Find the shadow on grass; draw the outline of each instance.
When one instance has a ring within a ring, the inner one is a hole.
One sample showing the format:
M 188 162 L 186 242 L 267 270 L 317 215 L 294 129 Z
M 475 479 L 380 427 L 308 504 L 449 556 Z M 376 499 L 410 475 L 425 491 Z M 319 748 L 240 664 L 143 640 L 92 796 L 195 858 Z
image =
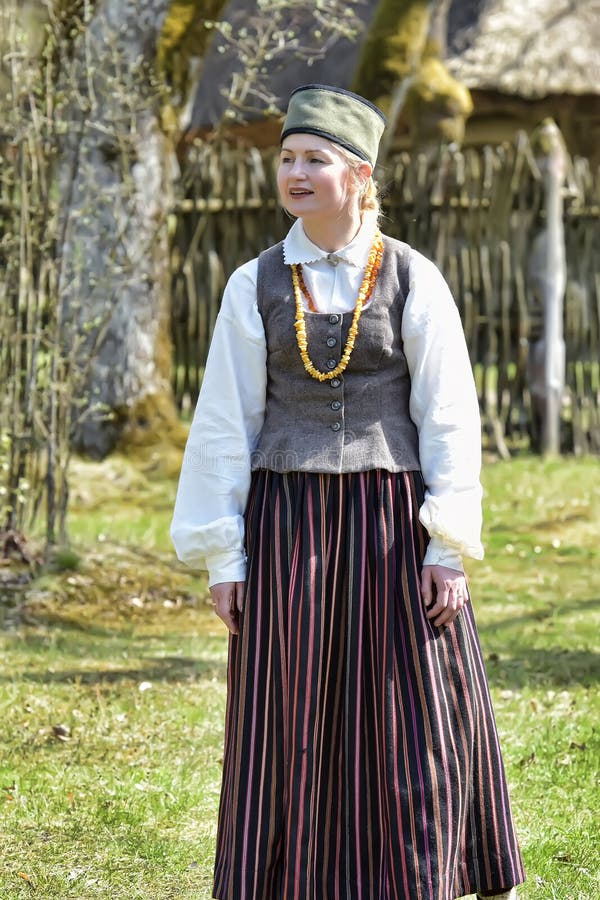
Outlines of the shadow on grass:
M 595 686 L 600 680 L 600 654 L 596 649 L 594 612 L 600 608 L 600 598 L 587 598 L 565 602 L 550 599 L 525 614 L 503 617 L 477 625 L 483 646 L 489 679 L 496 686 L 509 688 L 542 687 Z
M 12 628 L 21 629 L 21 640 L 31 647 L 46 647 L 50 638 L 58 646 L 68 643 L 68 647 L 89 645 L 88 639 L 96 638 L 102 641 L 127 642 L 128 647 L 135 643 L 153 641 L 180 641 L 185 637 L 202 637 L 204 630 L 202 616 L 214 626 L 216 619 L 212 608 L 190 608 L 165 612 L 154 609 L 132 611 L 115 608 L 110 614 L 99 616 L 96 620 L 80 615 L 74 615 L 59 611 L 45 611 L 31 615 L 28 610 L 24 616 L 22 610 L 13 617 Z M 177 618 L 179 611 L 194 616 L 193 623 L 194 630 L 190 633 L 190 618 L 183 622 Z M 95 653 L 99 648 L 102 653 L 102 643 L 89 648 Z M 207 633 L 207 639 L 215 636 Z M 226 638 L 226 631 L 224 626 L 223 633 Z M 210 611 L 210 616 L 205 615 Z
M 186 683 L 215 678 L 223 681 L 226 677 L 226 664 L 219 661 L 185 657 L 162 657 L 143 660 L 139 667 L 101 669 L 65 669 L 58 671 L 28 672 L 16 672 L 12 677 L 0 676 L 0 683 L 11 683 L 15 681 L 40 684 L 53 684 L 70 683 L 86 685 L 109 684 L 118 684 L 125 682 L 137 683 L 141 681 L 178 683 Z
M 181 633 L 186 624 L 168 616 L 155 618 L 150 610 L 146 621 L 141 613 L 133 618 L 118 616 L 111 623 L 94 622 L 56 611 L 45 611 L 34 624 L 45 632 L 33 631 L 27 634 L 24 643 L 44 654 L 50 643 L 54 654 L 51 664 L 57 668 L 62 651 L 70 658 L 71 668 L 19 672 L 0 678 L 0 682 L 20 681 L 39 684 L 76 683 L 87 685 L 148 681 L 175 683 L 187 683 L 209 679 L 226 680 L 225 636 L 206 635 L 207 644 L 200 649 L 208 652 L 206 656 L 149 655 L 148 641 L 167 642 L 179 648 L 182 640 L 189 639 Z M 587 598 L 564 603 L 552 601 L 525 614 L 502 617 L 479 625 L 490 683 L 496 687 L 513 689 L 532 688 L 547 689 L 573 686 L 594 687 L 600 680 L 600 654 L 593 649 L 576 649 L 577 635 L 571 632 L 569 617 L 580 615 L 576 633 L 585 633 L 586 614 L 600 608 L 600 598 Z M 126 654 L 130 657 L 127 667 L 117 668 L 110 664 Z M 72 663 L 80 658 L 85 664 L 73 668 Z M 164 622 L 169 630 L 154 631 Z M 196 633 L 193 642 L 205 640 Z M 151 627 L 151 633 L 140 631 Z
M 535 609 L 525 615 L 520 615 L 512 617 L 505 617 L 482 624 L 478 621 L 477 626 L 479 634 L 494 633 L 503 630 L 557 618 L 563 618 L 581 612 L 585 612 L 600 608 L 600 598 L 588 598 L 590 599 L 579 600 L 569 603 L 565 603 L 559 600 L 554 601 L 548 600 L 547 605 Z
M 565 689 L 571 686 L 594 687 L 600 680 L 600 654 L 590 651 L 555 648 L 537 649 L 512 644 L 510 657 L 498 657 L 496 653 L 487 655 L 486 667 L 490 683 L 495 687 L 512 689 L 533 688 L 547 689 L 552 688 Z M 140 665 L 121 668 L 73 668 L 56 671 L 28 672 L 15 673 L 12 677 L 0 676 L 0 682 L 22 681 L 28 683 L 46 684 L 75 683 L 84 685 L 119 684 L 125 682 L 138 683 L 142 681 L 176 683 L 186 683 L 214 679 L 226 682 L 226 662 L 198 657 L 160 657 L 140 660 Z
M 494 652 L 486 660 L 486 669 L 490 683 L 497 687 L 513 689 L 530 688 L 566 688 L 570 686 L 593 687 L 600 681 L 600 654 L 590 650 L 567 650 L 559 647 L 537 648 L 515 645 L 511 641 L 511 657 L 499 658 Z

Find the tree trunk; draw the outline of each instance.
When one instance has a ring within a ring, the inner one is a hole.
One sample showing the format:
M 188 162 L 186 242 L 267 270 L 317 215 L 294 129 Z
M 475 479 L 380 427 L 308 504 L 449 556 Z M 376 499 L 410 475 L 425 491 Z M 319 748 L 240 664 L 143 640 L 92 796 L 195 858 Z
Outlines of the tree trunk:
M 446 47 L 449 0 L 381 0 L 363 48 L 354 85 L 355 89 L 380 105 L 388 115 L 388 122 L 380 147 L 378 175 L 385 171 L 387 157 L 392 150 L 398 124 L 402 116 L 408 126 L 413 147 L 421 151 L 436 150 L 440 143 L 461 142 L 464 135 L 464 121 L 473 109 L 469 91 L 449 74 L 444 61 Z
M 99 0 L 72 46 L 72 60 L 62 71 L 58 90 L 66 98 L 62 117 L 67 124 L 61 150 L 58 174 L 62 203 L 58 253 L 62 259 L 60 287 L 63 315 L 70 341 L 77 343 L 81 393 L 75 398 L 74 441 L 77 448 L 99 459 L 109 453 L 119 440 L 139 427 L 151 443 L 158 432 L 178 425 L 170 385 L 171 350 L 169 320 L 169 281 L 167 219 L 171 206 L 170 173 L 171 149 L 159 126 L 160 97 L 152 83 L 157 41 L 170 0 Z

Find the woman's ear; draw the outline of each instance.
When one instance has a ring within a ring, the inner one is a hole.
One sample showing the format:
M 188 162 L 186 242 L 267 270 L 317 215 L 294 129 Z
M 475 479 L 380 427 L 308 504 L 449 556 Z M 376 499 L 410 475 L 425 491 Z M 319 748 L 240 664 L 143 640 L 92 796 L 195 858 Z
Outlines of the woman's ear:
M 372 166 L 367 162 L 362 162 L 355 171 L 360 185 L 361 191 L 365 189 L 368 181 L 372 174 L 373 170 Z

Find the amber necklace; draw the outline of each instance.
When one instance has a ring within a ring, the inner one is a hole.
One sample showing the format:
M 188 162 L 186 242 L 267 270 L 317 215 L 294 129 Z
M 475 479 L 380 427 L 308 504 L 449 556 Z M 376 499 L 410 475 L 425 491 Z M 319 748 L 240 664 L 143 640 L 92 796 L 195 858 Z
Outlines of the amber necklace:
M 315 368 L 308 354 L 306 327 L 302 298 L 303 294 L 306 298 L 310 309 L 315 310 L 316 306 L 304 281 L 301 264 L 291 264 L 296 311 L 295 327 L 298 346 L 305 370 L 314 378 L 319 381 L 330 380 L 344 372 L 350 359 L 358 331 L 358 325 L 364 305 L 370 299 L 380 270 L 383 253 L 383 242 L 381 233 L 377 231 L 370 251 L 362 283 L 357 298 L 352 321 L 343 353 L 339 363 L 334 369 L 328 372 L 323 372 Z

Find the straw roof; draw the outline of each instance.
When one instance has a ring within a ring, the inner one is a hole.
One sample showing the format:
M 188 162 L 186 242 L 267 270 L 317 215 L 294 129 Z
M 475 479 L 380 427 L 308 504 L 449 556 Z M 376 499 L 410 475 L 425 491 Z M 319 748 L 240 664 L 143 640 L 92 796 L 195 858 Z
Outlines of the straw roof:
M 453 0 L 449 17 L 447 63 L 452 73 L 469 88 L 482 90 L 487 89 L 528 98 L 535 98 L 559 94 L 600 94 L 600 0 L 468 0 Z
M 447 62 L 451 72 L 470 89 L 491 91 L 531 99 L 560 94 L 600 94 L 600 0 L 450 0 L 447 39 Z M 354 8 L 365 28 L 355 41 L 339 40 L 326 55 L 308 68 L 306 62 L 290 56 L 283 67 L 280 63 L 270 74 L 270 85 L 283 108 L 292 89 L 305 82 L 324 82 L 350 88 L 357 68 L 363 41 L 377 6 L 377 0 L 365 0 Z M 240 68 L 240 62 L 232 52 L 218 53 L 218 41 L 214 41 L 205 60 L 191 115 L 191 127 L 205 127 L 217 123 L 222 117 L 224 106 L 222 88 Z M 237 25 L 248 17 L 248 0 L 229 0 L 223 19 Z M 308 12 L 305 25 L 307 32 L 313 26 Z M 256 116 L 265 115 L 257 101 Z

